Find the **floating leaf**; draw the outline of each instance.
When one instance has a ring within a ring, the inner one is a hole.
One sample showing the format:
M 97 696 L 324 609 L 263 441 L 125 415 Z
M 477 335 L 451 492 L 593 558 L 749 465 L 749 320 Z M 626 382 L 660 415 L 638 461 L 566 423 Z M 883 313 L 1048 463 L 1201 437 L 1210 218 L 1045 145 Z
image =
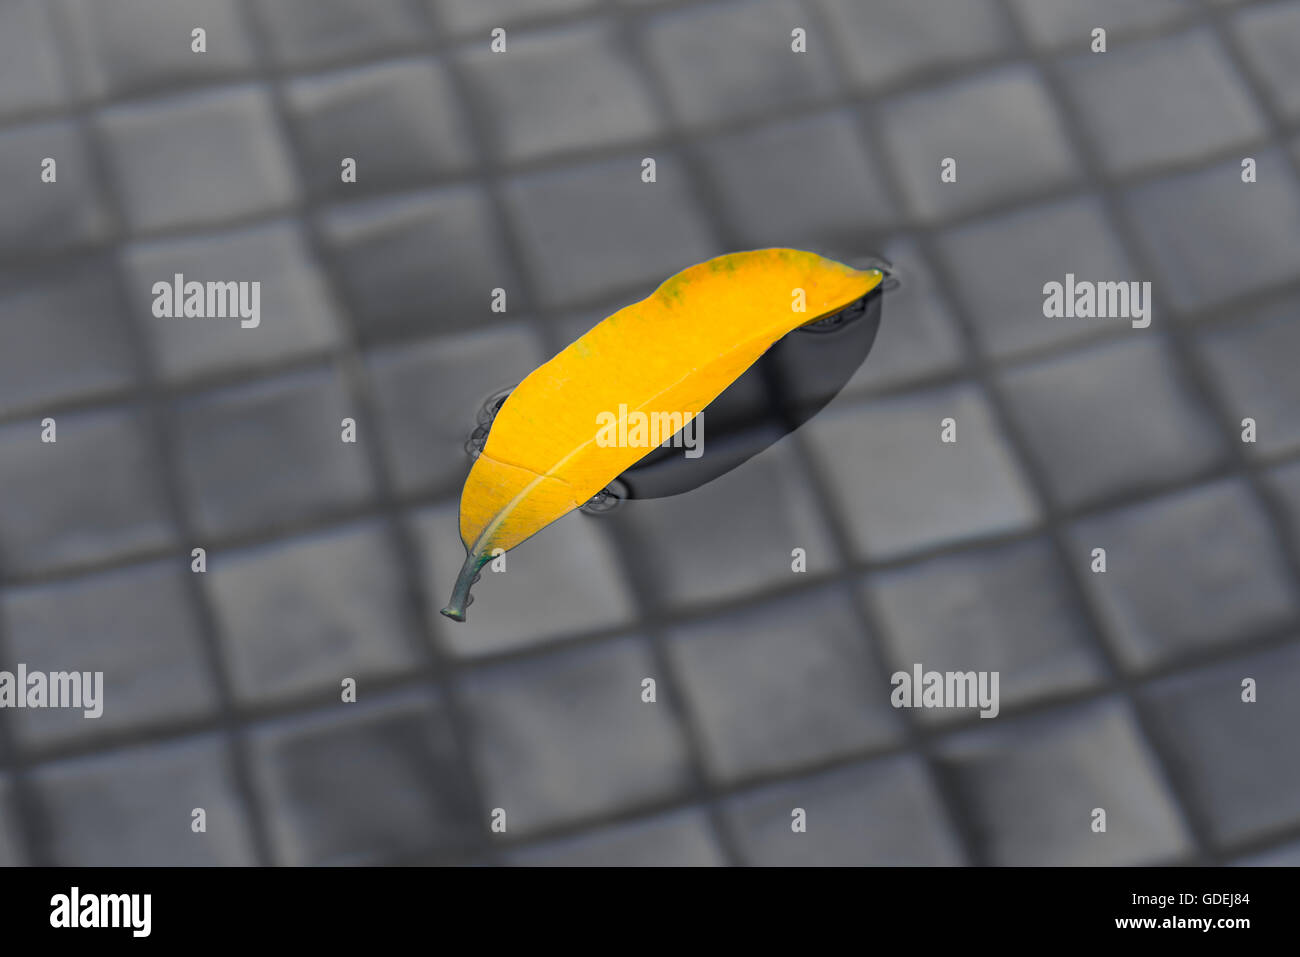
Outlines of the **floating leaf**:
M 658 445 L 603 445 L 597 441 L 601 418 L 624 411 L 687 416 L 697 415 L 786 333 L 841 310 L 879 285 L 885 275 L 877 269 L 860 271 L 813 253 L 789 249 L 767 249 L 725 255 L 691 267 L 667 280 L 650 296 L 611 315 L 524 379 L 499 408 L 486 442 L 467 479 L 460 504 L 460 531 L 467 555 L 444 616 L 464 621 L 470 588 L 495 549 L 508 550 L 588 500 Z

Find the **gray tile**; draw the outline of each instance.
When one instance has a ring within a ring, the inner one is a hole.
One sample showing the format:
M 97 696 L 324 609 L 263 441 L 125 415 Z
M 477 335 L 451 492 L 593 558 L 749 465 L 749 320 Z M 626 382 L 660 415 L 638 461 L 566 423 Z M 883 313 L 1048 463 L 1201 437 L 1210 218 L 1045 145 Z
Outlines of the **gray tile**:
M 1040 75 L 1028 66 L 1013 66 L 889 100 L 879 113 L 885 141 L 913 215 L 925 220 L 936 220 L 1011 201 L 1024 195 L 1073 184 L 1079 180 L 1078 165 Z M 950 157 L 957 161 L 956 182 L 945 183 L 940 181 L 941 161 Z
M 0 272 L 0 340 L 5 345 L 0 352 L 0 410 L 17 410 L 66 399 L 126 388 L 136 380 L 136 370 L 127 335 L 129 322 L 111 261 L 98 257 L 91 259 L 70 259 L 40 267 L 17 268 Z
M 526 304 L 484 191 L 475 186 L 457 186 L 333 206 L 322 217 L 323 230 L 337 261 L 340 278 L 352 300 L 362 336 L 368 341 L 400 334 L 441 333 L 491 320 L 492 289 L 505 288 L 509 309 L 519 312 Z
M 1112 230 L 1097 196 L 1087 195 L 997 216 L 942 233 L 938 244 L 951 269 L 962 306 L 973 321 L 980 347 L 997 358 L 1013 357 L 1040 348 L 1072 343 L 1132 327 L 1129 319 L 1047 319 L 1043 313 L 1046 282 L 1066 283 L 1068 273 L 1083 281 L 1129 281 L 1136 277 L 1119 237 Z
M 824 576 L 837 568 L 833 542 L 789 441 L 767 448 L 726 474 L 689 492 L 664 498 L 633 500 L 605 518 L 625 530 L 639 566 L 633 573 L 642 578 L 657 606 L 676 608 L 698 606 L 758 593 L 767 588 L 801 584 L 800 574 L 792 571 L 792 549 L 805 549 L 807 576 Z M 759 449 L 779 436 L 775 432 L 755 433 L 752 446 Z M 710 412 L 704 412 L 704 425 L 707 448 Z
M 882 321 L 869 357 L 845 386 L 844 394 L 892 388 L 913 380 L 952 372 L 962 364 L 962 350 L 956 324 L 950 306 L 939 290 L 931 265 L 912 239 L 897 239 L 884 247 L 884 256 L 894 266 L 901 284 L 897 289 L 883 292 Z
M 871 575 L 863 591 L 880 615 L 887 658 L 893 668 L 910 674 L 917 663 L 926 671 L 998 672 L 1000 710 L 1096 687 L 1106 674 L 1089 644 L 1089 635 L 1080 607 L 1046 538 L 965 552 Z M 919 709 L 914 715 L 922 722 L 937 724 L 974 718 L 976 710 Z
M 964 864 L 964 855 L 932 783 L 918 757 L 900 756 L 835 770 L 771 786 L 729 799 L 725 809 L 745 863 L 762 866 L 947 866 Z M 792 829 L 794 809 L 802 807 L 806 816 L 806 831 L 798 834 Z
M 578 633 L 618 627 L 634 619 L 637 610 L 608 533 L 600 518 L 573 512 L 505 554 L 505 572 L 495 572 L 485 565 L 480 583 L 473 588 L 474 603 L 463 623 L 434 614 L 435 638 L 457 656 L 469 657 L 500 653 L 560 639 Z M 425 588 L 433 608 L 441 608 L 451 591 L 466 555 L 458 532 L 458 509 L 454 503 L 418 512 L 412 520 L 422 556 Z
M 653 866 L 674 867 L 718 866 L 727 863 L 705 813 L 697 809 L 688 809 L 600 829 L 558 841 L 530 847 L 510 854 L 510 862 L 518 866 L 551 867 L 649 867 Z
M 296 177 L 267 92 L 260 86 L 244 86 L 189 94 L 113 108 L 99 114 L 98 118 L 129 226 L 140 232 L 226 221 L 287 208 L 299 194 Z
M 1300 119 L 1300 55 L 1300 7 L 1293 3 L 1272 3 L 1254 6 L 1235 15 L 1232 21 L 1232 30 L 1243 48 L 1248 67 L 1257 75 L 1279 114 L 1290 120 Z
M 0 775 L 0 867 L 24 865 L 25 855 L 21 848 L 21 826 L 11 781 L 6 775 Z
M 1265 457 L 1300 450 L 1300 378 L 1294 374 L 1296 356 L 1300 354 L 1300 298 L 1292 297 L 1246 313 L 1237 321 L 1200 330 L 1195 341 L 1203 360 L 1213 372 L 1217 387 L 1225 395 L 1233 422 L 1239 424 L 1243 418 L 1250 417 L 1257 421 L 1256 444 L 1245 444 L 1244 449 L 1251 456 Z
M 364 443 L 372 441 L 373 423 L 361 419 L 335 372 L 308 372 L 202 394 L 178 404 L 173 420 L 179 467 L 199 534 L 223 537 L 319 516 L 366 501 L 372 491 Z M 341 442 L 341 421 L 345 416 L 357 419 L 357 443 Z
M 1300 867 L 1300 842 L 1293 842 L 1288 844 L 1252 854 L 1231 862 L 1239 866 L 1289 867 Z
M 1129 338 L 1006 372 L 1003 379 L 1009 410 L 1046 475 L 1054 499 L 1069 508 L 1096 503 L 1110 496 L 1146 490 L 1205 471 L 1222 461 L 1226 451 L 1200 398 L 1183 379 L 1162 341 L 1134 330 Z
M 727 0 L 658 14 L 643 24 L 640 31 L 648 57 L 680 121 L 690 126 L 734 121 L 771 111 L 801 107 L 833 93 L 835 85 L 827 56 L 817 53 L 817 40 L 811 37 L 808 53 L 792 52 L 792 29 L 810 26 L 808 11 L 796 0 Z
M 725 251 L 716 247 L 689 188 L 684 167 L 672 155 L 661 150 L 655 152 L 657 182 L 643 183 L 639 155 L 530 175 L 509 182 L 506 195 L 510 221 L 522 244 L 527 265 L 542 305 L 556 306 L 612 294 L 634 283 L 646 284 L 645 295 L 675 272 Z
M 12 724 L 25 749 L 89 742 L 105 734 L 196 720 L 213 716 L 219 705 L 196 618 L 183 576 L 191 573 L 184 555 L 172 561 L 132 566 L 83 578 L 6 591 L 1 604 L 8 652 L 31 671 L 102 672 L 102 716 L 88 719 L 82 709 L 15 710 Z
M 342 316 L 331 296 L 321 264 L 313 257 L 301 227 L 286 220 L 236 230 L 133 244 L 124 252 L 123 263 L 133 316 L 150 341 L 160 377 L 173 384 L 192 383 L 195 378 L 235 371 L 254 371 L 290 360 L 329 353 L 340 345 Z M 153 312 L 153 286 L 159 281 L 172 284 L 178 272 L 188 281 L 260 282 L 259 325 L 245 328 L 242 319 L 157 318 Z
M 1171 762 L 1171 772 L 1179 788 L 1199 810 L 1216 844 L 1229 845 L 1300 824 L 1300 740 L 1292 731 L 1300 720 L 1300 645 L 1293 642 L 1286 647 L 1168 679 L 1152 687 L 1143 695 L 1153 709 L 1155 726 Z M 1257 682 L 1257 701 L 1242 702 L 1242 680 L 1249 677 Z
M 423 0 L 428 4 L 444 30 L 455 35 L 480 32 L 486 37 L 490 29 L 499 26 L 506 29 L 538 20 L 595 8 L 599 0 L 487 0 Z
M 661 135 L 665 127 L 644 80 L 622 47 L 612 22 L 599 22 L 534 32 L 522 32 L 509 39 L 507 54 L 493 53 L 486 42 L 465 49 L 460 62 L 476 92 L 495 156 L 507 163 L 526 161 L 554 154 L 594 149 Z
M 248 7 L 267 39 L 270 56 L 281 66 L 296 68 L 327 62 L 386 54 L 428 43 L 428 16 L 421 8 L 421 0 L 368 0 L 363 5 L 351 0 L 263 0 Z
M 71 122 L 60 120 L 0 129 L 0 179 L 13 186 L 0 193 L 0 254 L 41 253 L 102 242 L 107 236 L 108 221 L 100 189 L 83 136 Z M 55 159 L 57 180 L 51 184 L 42 181 L 43 163 L 46 158 Z
M 214 735 L 127 749 L 43 766 L 32 773 L 32 783 L 45 809 L 52 834 L 50 851 L 55 865 L 81 867 L 116 866 L 244 866 L 255 863 L 245 807 L 234 778 L 232 755 L 225 743 Z M 205 812 L 206 832 L 194 833 L 192 812 L 201 807 Z
M 682 795 L 690 783 L 686 746 L 668 701 L 664 680 L 642 639 L 625 637 L 528 660 L 479 670 L 462 681 L 461 690 L 470 728 L 471 750 L 490 805 L 506 810 L 508 834 L 517 835 Z M 645 704 L 641 698 L 641 680 L 658 675 L 658 702 Z
M 91 0 L 59 0 L 70 33 L 71 49 L 66 53 L 86 95 L 93 98 L 119 98 L 149 90 L 225 80 L 251 72 L 256 62 L 239 0 L 115 0 L 111 5 Z M 201 26 L 207 33 L 207 53 L 195 53 L 192 49 L 192 30 Z
M 1195 10 L 1193 0 L 1091 0 L 1086 4 L 1063 0 L 1012 0 L 1013 7 L 1019 14 L 1033 42 L 1038 45 L 1054 47 L 1069 43 L 1074 44 L 1080 49 L 1090 49 L 1091 31 L 1098 26 L 1108 30 L 1108 50 L 1110 38 L 1138 30 L 1148 30 L 1166 24 Z
M 876 0 L 868 5 L 855 0 L 817 0 L 824 12 L 830 38 L 856 85 L 875 89 L 923 78 L 1010 53 L 1015 36 L 1004 9 L 994 0 Z M 826 38 L 809 35 L 809 50 L 820 49 Z
M 1192 847 L 1178 811 L 1129 710 L 1119 702 L 1109 699 L 1014 721 L 989 721 L 940 743 L 939 759 L 972 818 L 980 851 L 989 864 L 1021 866 L 1155 864 L 1190 854 Z M 1092 832 L 1092 811 L 1098 807 L 1106 810 L 1106 833 Z
M 57 442 L 42 443 L 40 420 L 26 420 L 0 428 L 0 487 L 6 490 L 0 505 L 0 565 L 8 574 L 37 572 L 77 563 L 103 561 L 120 555 L 167 546 L 175 541 L 155 446 L 140 415 L 119 411 L 100 411 L 56 416 Z
M 1122 46 L 1103 54 L 1082 53 L 1063 64 L 1062 73 L 1068 97 L 1083 121 L 1108 170 L 1115 174 L 1129 174 L 1161 165 L 1195 159 L 1261 138 L 1266 132 L 1265 120 L 1219 43 L 1207 29 L 1198 30 Z
M 837 511 L 847 526 L 859 558 L 879 560 L 942 544 L 1011 531 L 1037 521 L 1037 508 L 982 395 L 970 385 L 916 393 L 854 405 L 840 402 L 817 417 L 808 427 L 809 438 L 831 486 Z M 956 421 L 956 443 L 941 443 L 941 420 L 950 417 Z
M 725 213 L 741 246 L 755 249 L 769 246 L 806 248 L 831 243 L 864 252 L 865 234 L 882 236 L 896 214 L 877 162 L 869 153 L 850 110 L 836 110 L 755 128 L 717 138 L 701 146 L 712 188 L 722 198 Z
M 1295 248 L 1300 248 L 1300 191 L 1293 175 L 1276 149 L 1257 154 L 1257 182 L 1243 184 L 1240 160 L 1234 159 L 1210 168 L 1163 179 L 1128 192 L 1125 197 L 1133 221 L 1157 268 L 1160 293 L 1182 310 L 1206 309 L 1262 287 L 1292 279 L 1296 276 Z
M 389 191 L 472 169 L 475 158 L 469 130 L 447 72 L 439 61 L 424 58 L 396 60 L 292 80 L 284 91 L 291 121 L 298 130 L 304 179 L 313 194 L 338 199 L 369 193 Z M 343 183 L 341 165 L 345 157 L 356 160 L 356 183 Z
M 441 337 L 377 348 L 368 355 L 368 368 L 397 488 L 405 492 L 456 486 L 463 481 L 472 463 L 464 448 L 485 400 L 499 389 L 513 387 L 546 359 L 537 336 L 526 322 L 512 322 L 455 336 Z
M 1279 467 L 1271 471 L 1268 476 L 1268 484 L 1281 503 L 1289 519 L 1289 531 L 1294 541 L 1300 541 L 1300 462 L 1293 463 Z
M 485 829 L 488 811 L 475 808 L 456 759 L 456 749 L 444 703 L 424 693 L 408 693 L 367 703 L 363 688 L 356 704 L 338 704 L 324 712 L 263 725 L 253 733 L 254 777 L 268 813 L 275 862 L 295 866 L 367 863 L 376 858 L 459 850 L 477 842 Z
M 60 51 L 46 4 L 38 0 L 17 0 L 0 7 L 0 118 L 51 108 L 64 102 L 67 94 L 59 61 Z
M 722 784 L 827 760 L 893 743 L 903 734 L 902 724 L 888 702 L 888 678 L 873 664 L 868 641 L 847 593 L 841 588 L 821 588 L 677 628 L 668 642 L 669 656 L 681 683 L 687 705 L 698 721 L 707 773 Z
M 1089 567 L 1092 548 L 1106 548 L 1107 572 L 1082 574 L 1126 667 L 1137 671 L 1159 666 L 1211 645 L 1227 645 L 1249 635 L 1279 627 L 1295 619 L 1295 605 L 1283 560 L 1266 517 L 1242 480 L 1232 479 L 1092 518 L 1075 526 L 1071 534 L 1081 570 Z
M 340 701 L 342 680 L 355 679 L 361 695 L 367 690 L 367 679 L 390 677 L 415 670 L 422 662 L 416 654 L 418 635 L 407 615 L 402 572 L 384 526 L 374 522 L 348 526 L 248 550 L 212 553 L 204 580 L 224 644 L 227 666 L 236 698 L 242 703 L 261 704 L 308 695 L 326 701 Z

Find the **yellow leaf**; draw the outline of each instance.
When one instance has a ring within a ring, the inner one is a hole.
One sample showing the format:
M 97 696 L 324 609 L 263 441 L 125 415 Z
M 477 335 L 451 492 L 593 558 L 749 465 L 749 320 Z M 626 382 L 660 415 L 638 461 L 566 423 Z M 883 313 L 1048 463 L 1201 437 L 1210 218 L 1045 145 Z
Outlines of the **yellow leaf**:
M 460 506 L 460 532 L 467 556 L 444 615 L 462 622 L 472 583 L 496 547 L 507 551 L 584 503 L 656 446 L 652 445 L 608 445 L 597 441 L 601 417 L 619 416 L 620 409 L 655 414 L 697 415 L 778 340 L 793 329 L 834 313 L 870 292 L 885 277 L 877 270 L 860 271 L 810 252 L 788 249 L 767 249 L 724 255 L 686 269 L 664 282 L 652 295 L 609 316 L 522 381 L 497 412 L 485 446 L 466 479 Z

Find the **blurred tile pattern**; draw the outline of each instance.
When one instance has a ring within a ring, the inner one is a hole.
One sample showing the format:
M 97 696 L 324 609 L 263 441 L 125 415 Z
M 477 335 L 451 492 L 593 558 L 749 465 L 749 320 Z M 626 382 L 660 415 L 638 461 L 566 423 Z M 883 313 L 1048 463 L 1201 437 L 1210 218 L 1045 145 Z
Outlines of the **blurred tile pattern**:
M 1300 842 L 1300 713 L 1300 299 L 1300 3 L 1295 0 L 265 0 L 0 0 L 0 201 L 0 668 L 103 670 L 107 705 L 100 720 L 58 710 L 0 710 L 0 864 L 490 863 L 527 865 L 1295 863 Z M 504 575 L 486 570 L 465 625 L 437 616 L 460 562 L 456 499 L 469 462 L 462 449 L 479 407 L 590 325 L 686 265 L 729 250 L 768 244 L 887 255 L 899 269 L 874 352 L 832 407 L 722 479 L 677 498 L 632 503 L 608 517 L 569 516 L 510 553 Z M 1003 715 L 894 711 L 888 675 L 916 663 L 935 669 L 1000 671 Z M 174 276 L 262 281 L 262 326 L 152 317 L 152 283 Z M 1153 283 L 1152 325 L 1042 318 L 1042 284 L 1065 277 Z M 1095 27 L 1108 30 L 1107 53 L 1088 52 Z M 939 182 L 944 157 L 957 159 L 957 181 Z

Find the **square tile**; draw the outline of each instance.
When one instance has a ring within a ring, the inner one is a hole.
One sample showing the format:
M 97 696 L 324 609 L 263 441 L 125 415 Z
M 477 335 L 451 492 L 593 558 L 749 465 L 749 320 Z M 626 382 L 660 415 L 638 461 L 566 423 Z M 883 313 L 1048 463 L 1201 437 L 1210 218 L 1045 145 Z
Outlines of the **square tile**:
M 1214 373 L 1217 386 L 1225 397 L 1235 424 L 1248 417 L 1256 421 L 1256 443 L 1243 445 L 1247 455 L 1263 458 L 1300 450 L 1300 377 L 1294 375 L 1296 355 L 1300 355 L 1300 297 L 1293 297 L 1256 309 L 1228 323 L 1198 330 L 1195 341 L 1202 359 Z
M 1300 866 L 1300 842 L 1292 842 L 1260 852 L 1236 860 L 1230 863 L 1240 866 L 1282 867 L 1293 867 Z
M 1300 739 L 1292 732 L 1300 720 L 1300 644 L 1293 642 L 1282 648 L 1164 680 L 1150 687 L 1143 696 L 1152 709 L 1156 731 L 1170 756 L 1171 772 L 1179 789 L 1199 811 L 1214 841 L 1222 847 L 1293 827 L 1300 821 Z M 1252 703 L 1243 702 L 1243 680 L 1255 679 L 1257 700 Z
M 416 653 L 419 632 L 409 618 L 402 571 L 384 525 L 374 522 L 344 527 L 247 550 L 213 553 L 203 581 L 213 606 L 236 699 L 243 704 L 263 704 L 309 696 L 326 701 L 339 701 L 342 680 L 354 678 L 362 695 L 370 678 L 388 678 L 416 671 L 424 662 Z
M 112 108 L 97 115 L 129 228 L 138 232 L 214 223 L 281 210 L 291 205 L 298 196 L 297 177 L 267 92 L 261 86 L 243 86 L 177 96 Z
M 780 247 L 806 248 L 834 242 L 857 250 L 873 244 L 863 236 L 881 235 L 896 215 L 879 167 L 857 128 L 854 113 L 842 110 L 820 113 L 724 135 L 701 146 L 712 188 L 722 199 L 727 218 L 742 246 L 749 248 Z
M 30 778 L 51 829 L 50 851 L 55 867 L 249 866 L 256 863 L 245 803 L 234 777 L 232 753 L 224 741 L 212 734 L 43 765 Z M 200 808 L 205 812 L 206 832 L 192 831 L 193 811 Z
M 999 215 L 942 233 L 937 243 L 949 266 L 961 304 L 972 320 L 981 349 L 1000 360 L 1131 328 L 1129 319 L 1051 319 L 1044 317 L 1044 285 L 1051 282 L 1067 283 L 1067 274 L 1074 274 L 1080 282 L 1129 281 L 1136 277 L 1122 243 L 1107 220 L 1101 201 L 1092 194 Z
M 0 128 L 0 179 L 15 186 L 0 193 L 0 254 L 11 255 L 43 253 L 100 243 L 108 237 L 108 217 L 101 198 L 102 192 L 84 137 L 72 122 L 62 120 Z M 55 160 L 56 182 L 42 181 L 45 159 Z
M 998 672 L 1000 710 L 1095 687 L 1105 680 L 1105 672 L 1092 647 L 1084 614 L 1047 540 L 1038 537 L 1026 541 L 962 552 L 874 574 L 867 579 L 862 593 L 873 605 L 883 625 L 883 643 L 891 666 L 910 675 L 918 663 L 925 671 L 956 672 Z M 974 719 L 976 724 L 993 719 L 977 719 L 978 709 L 918 709 L 915 719 L 933 725 Z
M 986 721 L 941 743 L 939 761 L 973 820 L 980 852 L 986 862 L 996 866 L 1122 866 L 1168 862 L 1187 856 L 1193 849 L 1179 812 L 1128 707 L 1110 699 L 1009 721 Z M 1099 807 L 1106 812 L 1106 832 L 1093 832 L 1093 811 Z
M 1201 398 L 1183 377 L 1162 341 L 1135 330 L 1120 340 L 1003 373 L 1003 382 L 1010 412 L 1046 475 L 1053 497 L 1066 508 L 1082 507 L 1113 496 L 1147 490 L 1209 470 L 1224 460 L 1224 445 Z
M 21 843 L 21 835 L 22 831 L 12 784 L 8 776 L 0 775 L 0 867 L 20 866 L 27 862 Z
M 807 434 L 833 492 L 834 502 L 861 559 L 883 560 L 946 543 L 1008 532 L 1033 524 L 1039 511 L 982 395 L 974 387 L 965 385 L 880 399 L 825 411 L 808 425 Z M 956 420 L 956 443 L 941 442 L 942 422 L 946 417 Z
M 453 336 L 439 337 L 377 348 L 368 354 L 368 369 L 396 485 L 404 493 L 438 488 L 458 493 L 472 463 L 464 448 L 485 400 L 499 389 L 512 388 L 545 360 L 540 342 L 527 323 L 512 322 Z
M 1111 174 L 1124 175 L 1159 166 L 1196 159 L 1261 138 L 1266 134 L 1266 121 L 1218 41 L 1207 29 L 1202 29 L 1120 46 L 1103 54 L 1083 53 L 1063 64 L 1062 74 L 1067 95 Z
M 880 113 L 883 137 L 913 215 L 923 220 L 933 221 L 1007 203 L 1025 195 L 1069 186 L 1079 181 L 1079 167 L 1041 76 L 1034 69 L 1019 64 L 886 101 Z M 956 181 L 945 183 L 939 179 L 944 158 L 956 159 Z
M 1256 183 L 1243 183 L 1239 158 L 1198 171 L 1164 178 L 1129 191 L 1124 198 L 1133 221 L 1160 275 L 1156 276 L 1162 296 L 1183 311 L 1209 309 L 1257 289 L 1296 278 L 1296 249 L 1300 247 L 1300 187 L 1279 151 L 1270 150 L 1257 153 Z
M 510 223 L 520 239 L 527 266 L 542 305 L 558 306 L 612 295 L 633 284 L 644 284 L 646 295 L 670 275 L 720 253 L 687 182 L 685 169 L 669 152 L 656 150 L 656 183 L 642 182 L 640 155 L 533 174 L 510 181 L 505 190 Z
M 192 601 L 183 576 L 191 574 L 183 557 L 173 561 L 130 566 L 97 575 L 6 591 L 0 604 L 8 654 L 34 672 L 82 672 L 102 672 L 98 717 L 87 717 L 83 708 L 20 709 L 12 713 L 12 727 L 26 750 L 82 743 L 107 734 L 194 721 L 216 715 L 219 700 Z
M 358 194 L 393 191 L 438 177 L 463 173 L 473 168 L 475 158 L 470 132 L 447 72 L 439 61 L 424 58 L 398 60 L 294 79 L 284 89 L 291 122 L 296 126 L 302 151 L 303 177 L 313 195 L 334 199 L 350 198 Z M 342 164 L 345 157 L 356 161 L 356 183 L 342 182 Z
M 255 50 L 238 0 L 114 0 L 110 5 L 92 0 L 54 0 L 61 5 L 70 35 L 70 50 L 65 53 L 79 77 L 80 87 L 93 99 L 117 98 L 184 85 L 222 81 L 250 72 L 256 65 Z M 199 26 L 206 31 L 206 53 L 194 53 L 192 31 Z
M 939 70 L 951 70 L 1011 53 L 1015 35 L 1004 9 L 994 0 L 876 0 L 868 5 L 854 0 L 818 0 L 832 42 L 856 85 L 876 89 L 918 80 Z M 810 47 L 823 38 L 809 36 Z
M 367 501 L 373 493 L 365 446 L 374 423 L 357 420 L 357 443 L 343 443 L 340 424 L 345 417 L 357 418 L 357 411 L 334 370 L 299 373 L 201 394 L 177 404 L 172 421 L 180 469 L 198 533 L 218 539 L 317 517 Z
M 321 712 L 261 725 L 254 733 L 252 744 L 255 778 L 266 809 L 275 863 L 291 866 L 351 865 L 423 851 L 435 853 L 460 850 L 479 843 L 489 817 L 488 809 L 475 808 L 460 766 L 445 704 L 426 693 L 405 693 L 367 701 L 363 687 L 356 704 L 337 704 Z
M 55 419 L 57 442 L 43 443 L 41 421 L 27 420 L 0 427 L 0 487 L 6 491 L 0 502 L 0 565 L 9 575 L 40 572 L 64 566 L 94 562 L 170 546 L 175 540 L 162 471 L 163 464 L 145 420 L 138 413 L 117 410 L 59 414 Z
M 508 35 L 506 54 L 494 53 L 486 42 L 465 48 L 459 61 L 478 97 L 494 155 L 504 163 L 524 162 L 555 154 L 585 151 L 658 136 L 665 128 L 645 80 L 623 48 L 614 24 L 607 21 Z
M 964 863 L 964 855 L 929 776 L 916 756 L 899 756 L 834 770 L 744 793 L 728 800 L 725 810 L 746 864 L 762 866 L 952 866 Z M 805 811 L 806 832 L 795 832 L 792 827 L 796 807 Z
M 428 191 L 365 200 L 332 207 L 322 215 L 322 229 L 337 263 L 340 279 L 352 302 L 362 336 L 367 342 L 402 334 L 427 335 L 477 325 L 496 318 L 491 309 L 494 288 L 506 289 L 508 309 L 518 311 L 526 306 L 493 211 L 480 187 L 457 186 Z
M 656 14 L 641 25 L 638 36 L 679 120 L 691 127 L 735 121 L 776 110 L 791 110 L 828 97 L 836 90 L 828 57 L 818 54 L 816 39 L 811 37 L 809 52 L 793 52 L 791 30 L 809 26 L 808 10 L 798 0 L 726 0 Z
M 348 0 L 261 0 L 248 8 L 265 35 L 271 57 L 283 67 L 297 68 L 344 59 L 377 56 L 429 44 L 429 20 L 420 0 L 368 0 L 364 5 Z
M 1280 627 L 1295 619 L 1296 607 L 1284 560 L 1266 516 L 1242 480 L 1232 479 L 1092 518 L 1075 526 L 1071 534 L 1081 568 L 1086 567 L 1093 548 L 1106 548 L 1107 572 L 1082 574 L 1126 667 L 1140 671 L 1159 666 L 1209 646 L 1230 644 L 1250 635 Z
M 33 408 L 43 404 L 129 388 L 136 380 L 136 362 L 130 347 L 128 315 L 112 262 L 104 257 L 65 259 L 52 264 L 0 270 L 0 368 L 0 409 L 7 411 Z
M 1300 462 L 1294 462 L 1274 469 L 1268 473 L 1267 484 L 1280 502 L 1290 520 L 1288 529 L 1277 529 L 1281 535 L 1289 531 L 1293 541 L 1300 542 Z
M 1195 11 L 1193 0 L 1091 0 L 1085 5 L 1069 0 L 1011 0 L 1013 9 L 1019 14 L 1033 43 L 1039 46 L 1056 47 L 1073 42 L 1081 49 L 1089 49 L 1092 28 L 1102 27 L 1115 36 L 1156 28 Z
M 17 0 L 0 7 L 0 117 L 19 116 L 27 113 L 51 108 L 64 102 L 67 94 L 59 62 L 60 50 L 48 9 L 49 5 L 38 0 Z
M 494 572 L 489 564 L 482 569 L 482 580 L 473 589 L 474 603 L 463 623 L 433 614 L 436 639 L 455 656 L 470 657 L 503 653 L 587 632 L 620 627 L 636 618 L 635 598 L 623 576 L 620 560 L 601 518 L 572 512 L 505 554 L 505 572 Z M 458 507 L 452 503 L 414 513 L 413 526 L 422 557 L 425 588 L 432 609 L 440 609 L 451 592 L 466 555 L 459 536 Z
M 725 783 L 824 761 L 892 743 L 902 737 L 903 725 L 888 703 L 889 679 L 873 663 L 869 643 L 847 593 L 839 587 L 817 589 L 673 629 L 668 645 L 669 655 L 689 709 L 695 716 L 703 739 L 701 745 L 709 777 Z
M 1289 120 L 1300 120 L 1300 58 L 1295 54 L 1300 47 L 1300 7 L 1293 3 L 1272 3 L 1255 5 L 1235 15 L 1230 23 L 1232 31 L 1243 48 L 1248 68 L 1256 74 L 1280 115 Z
M 511 863 L 521 866 L 548 867 L 685 867 L 718 866 L 728 863 L 704 811 L 692 808 L 605 828 L 514 852 L 510 856 Z
M 833 540 L 793 448 L 788 441 L 765 447 L 781 436 L 774 429 L 745 434 L 735 441 L 748 441 L 747 449 L 764 449 L 752 458 L 716 479 L 686 493 L 655 499 L 634 499 L 603 519 L 624 530 L 638 566 L 631 572 L 643 580 L 657 607 L 697 607 L 803 583 L 804 577 L 828 575 L 838 567 Z M 792 572 L 792 552 L 796 547 L 805 550 L 807 573 Z M 709 438 L 710 411 L 703 413 L 706 443 L 727 441 Z
M 687 750 L 663 681 L 643 640 L 626 637 L 479 670 L 461 680 L 461 691 L 471 735 L 471 750 L 490 805 L 506 810 L 508 835 L 523 835 L 543 829 L 682 795 L 690 784 Z M 641 680 L 659 675 L 658 702 L 646 703 L 641 700 Z
M 478 32 L 487 34 L 490 28 L 499 26 L 508 30 L 514 26 L 549 17 L 558 16 L 595 8 L 599 0 L 496 0 L 486 3 L 481 0 L 426 0 L 443 30 L 454 35 Z
M 253 371 L 296 359 L 328 353 L 340 347 L 342 316 L 329 291 L 323 267 L 314 257 L 300 225 L 286 220 L 233 230 L 129 245 L 122 258 L 133 315 L 148 337 L 160 376 L 169 383 L 188 384 L 199 378 L 235 371 Z M 156 317 L 153 312 L 155 282 L 173 283 L 176 273 L 200 282 L 259 282 L 258 325 L 245 328 L 243 318 L 207 319 Z

